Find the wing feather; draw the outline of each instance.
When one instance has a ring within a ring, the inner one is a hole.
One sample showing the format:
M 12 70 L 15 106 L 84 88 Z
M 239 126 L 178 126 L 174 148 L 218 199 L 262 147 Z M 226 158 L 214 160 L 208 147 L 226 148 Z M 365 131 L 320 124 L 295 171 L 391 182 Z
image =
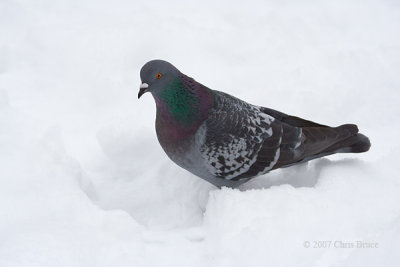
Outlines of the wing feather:
M 260 110 L 260 107 L 254 106 L 229 95 L 216 91 L 214 105 L 210 111 L 208 117 L 204 123 L 205 130 L 205 140 L 201 147 L 202 156 L 205 161 L 205 166 L 214 176 L 225 179 L 236 180 L 246 178 L 253 173 L 264 171 L 266 166 L 270 165 L 276 161 L 276 154 L 279 149 L 281 129 L 277 124 L 273 124 L 274 118 Z

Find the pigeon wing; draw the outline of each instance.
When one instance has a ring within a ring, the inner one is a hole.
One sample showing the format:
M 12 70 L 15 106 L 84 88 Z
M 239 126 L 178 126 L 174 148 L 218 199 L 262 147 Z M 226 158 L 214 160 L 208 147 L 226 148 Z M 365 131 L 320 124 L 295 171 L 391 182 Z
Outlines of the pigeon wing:
M 261 111 L 260 107 L 254 106 L 227 94 L 215 91 L 214 105 L 210 110 L 207 118 L 203 125 L 204 133 L 205 137 L 200 150 L 205 163 L 205 167 L 215 176 L 223 179 L 234 180 L 238 180 L 248 178 L 268 171 L 275 165 L 279 158 L 280 154 L 280 146 L 282 142 L 282 126 L 271 116 Z

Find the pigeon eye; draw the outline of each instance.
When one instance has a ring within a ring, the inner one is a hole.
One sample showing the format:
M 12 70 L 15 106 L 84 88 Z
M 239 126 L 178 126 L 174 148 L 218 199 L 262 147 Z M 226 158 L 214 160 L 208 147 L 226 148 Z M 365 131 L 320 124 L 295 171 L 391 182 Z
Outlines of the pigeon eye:
M 162 74 L 161 73 L 157 73 L 156 75 L 156 79 L 160 79 L 162 76 Z

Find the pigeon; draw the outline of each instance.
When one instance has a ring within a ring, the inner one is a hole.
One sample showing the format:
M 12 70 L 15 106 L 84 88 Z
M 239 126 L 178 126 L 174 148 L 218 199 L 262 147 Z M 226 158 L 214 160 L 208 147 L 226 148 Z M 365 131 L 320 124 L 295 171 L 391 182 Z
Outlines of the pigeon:
M 170 159 L 178 165 L 193 174 L 220 188 L 225 187 L 235 188 L 253 178 L 279 168 L 287 167 L 325 156 L 337 153 L 357 153 L 369 151 L 370 141 L 366 136 L 358 132 L 358 127 L 353 124 L 346 124 L 336 127 L 331 127 L 293 116 L 265 107 L 253 105 L 221 91 L 213 90 L 203 85 L 181 72 L 174 66 L 168 62 L 161 60 L 152 60 L 145 64 L 140 71 L 141 82 L 138 98 L 147 92 L 151 92 L 156 104 L 156 121 L 155 126 L 158 140 L 163 149 Z

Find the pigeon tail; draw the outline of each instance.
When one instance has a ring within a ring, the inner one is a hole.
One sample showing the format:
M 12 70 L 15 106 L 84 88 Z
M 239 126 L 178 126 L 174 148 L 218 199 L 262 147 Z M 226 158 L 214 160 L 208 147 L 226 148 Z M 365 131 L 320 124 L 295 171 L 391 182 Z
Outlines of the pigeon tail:
M 337 143 L 331 147 L 326 149 L 328 150 L 326 151 L 333 151 L 333 153 L 360 153 L 368 151 L 370 149 L 371 145 L 369 138 L 364 135 L 360 133 L 357 133 L 357 134 Z
M 337 153 L 360 153 L 365 152 L 369 150 L 371 145 L 369 138 L 362 134 L 358 132 L 358 127 L 353 124 L 346 124 L 335 128 L 329 127 L 319 127 L 303 128 L 303 132 L 306 134 L 306 138 L 308 138 L 312 140 L 307 147 L 305 148 L 309 150 L 302 162 L 321 157 Z M 319 144 L 324 143 L 330 139 L 331 144 L 327 146 L 323 149 L 319 151 L 311 151 L 320 148 Z M 314 138 L 321 134 L 322 131 L 326 134 L 322 140 L 319 138 Z

